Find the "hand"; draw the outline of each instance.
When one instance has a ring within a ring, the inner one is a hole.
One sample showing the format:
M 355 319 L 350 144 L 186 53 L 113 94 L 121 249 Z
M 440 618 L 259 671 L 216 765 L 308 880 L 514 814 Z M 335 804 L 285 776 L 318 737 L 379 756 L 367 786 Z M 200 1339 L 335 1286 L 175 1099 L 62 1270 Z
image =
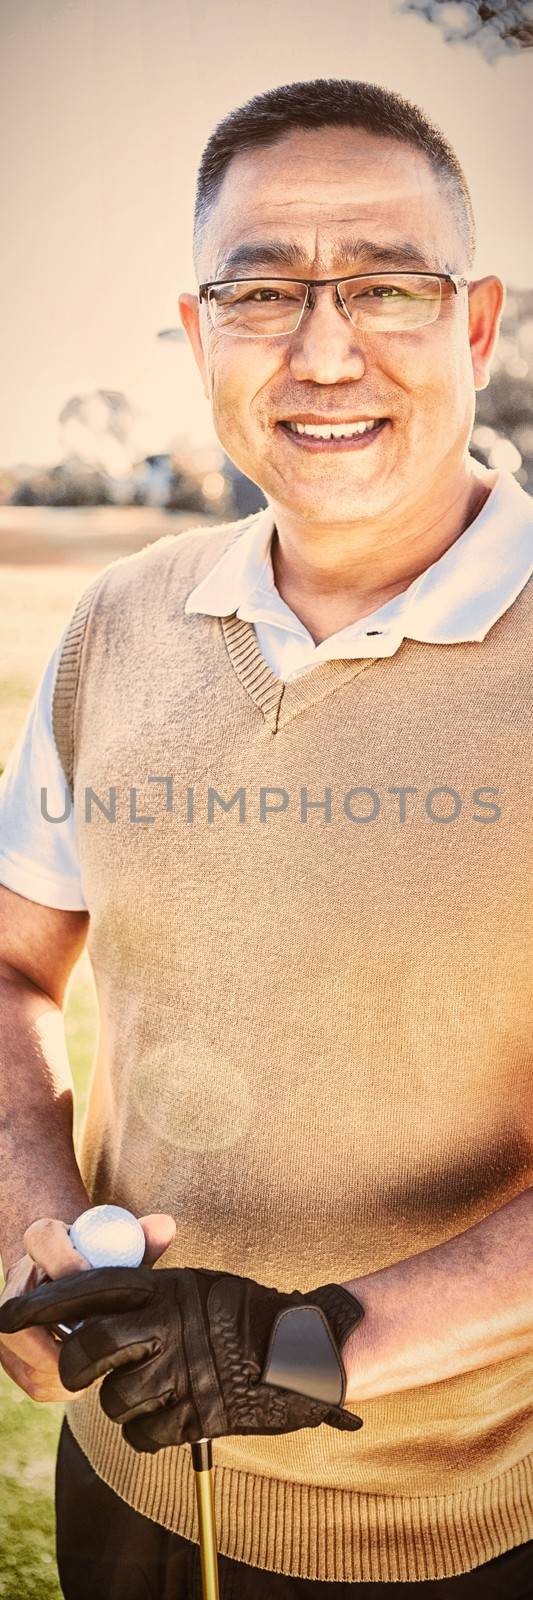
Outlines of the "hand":
M 0 1295 L 0 1326 L 4 1326 L 3 1313 L 14 1300 L 27 1296 L 41 1284 L 91 1270 L 88 1264 L 71 1244 L 67 1225 L 60 1220 L 44 1218 L 32 1223 L 23 1235 L 24 1254 L 8 1268 L 3 1291 Z M 27 1330 L 13 1335 L 0 1332 L 0 1365 L 23 1392 L 39 1403 L 64 1403 L 71 1398 L 71 1392 L 62 1383 L 59 1371 L 59 1343 L 46 1328 L 31 1327 L 28 1323 Z M 140 1218 L 146 1240 L 145 1263 L 150 1264 L 161 1256 L 175 1236 L 175 1225 L 171 1217 L 160 1213 Z
M 33 1293 L 0 1309 L 0 1329 L 11 1331 L 61 1321 L 84 1323 L 61 1345 L 59 1373 L 68 1391 L 77 1392 L 104 1376 L 99 1399 L 107 1416 L 122 1426 L 124 1437 L 135 1449 L 154 1453 L 162 1447 L 231 1434 L 275 1434 L 317 1427 L 324 1422 L 340 1430 L 357 1431 L 362 1420 L 343 1408 L 347 1379 L 339 1351 L 364 1313 L 358 1301 L 342 1286 L 330 1283 L 306 1294 L 283 1294 L 246 1278 L 194 1268 L 164 1269 L 152 1272 L 143 1268 L 101 1268 L 83 1276 L 41 1286 Z

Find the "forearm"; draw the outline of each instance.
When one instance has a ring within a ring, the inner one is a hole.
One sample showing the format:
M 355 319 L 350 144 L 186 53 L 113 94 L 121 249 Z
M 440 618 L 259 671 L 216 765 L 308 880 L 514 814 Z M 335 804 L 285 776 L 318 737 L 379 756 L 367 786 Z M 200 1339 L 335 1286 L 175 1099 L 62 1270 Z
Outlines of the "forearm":
M 347 1401 L 359 1402 L 411 1388 L 420 1387 L 530 1351 L 533 1337 L 533 1191 L 532 1187 L 493 1214 L 443 1244 L 377 1272 L 350 1281 L 345 1284 L 365 1308 L 365 1317 L 342 1351 L 347 1377 Z
M 19 974 L 4 975 L 0 977 L 0 1248 L 4 1271 L 21 1255 L 23 1234 L 31 1222 L 44 1215 L 71 1221 L 89 1203 L 75 1157 L 73 1142 L 73 1087 L 65 1039 L 63 1013 L 52 999 Z

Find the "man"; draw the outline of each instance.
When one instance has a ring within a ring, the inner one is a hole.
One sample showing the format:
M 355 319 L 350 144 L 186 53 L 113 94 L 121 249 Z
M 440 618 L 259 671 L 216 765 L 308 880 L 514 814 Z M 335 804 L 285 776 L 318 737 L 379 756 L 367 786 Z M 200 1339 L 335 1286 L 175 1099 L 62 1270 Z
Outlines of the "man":
M 1 1243 L 8 1274 L 0 1320 L 4 1368 L 35 1399 L 69 1398 L 58 1463 L 58 1553 L 64 1593 L 74 1598 L 200 1593 L 189 1440 L 212 1435 L 222 1595 L 254 1597 L 358 1591 L 518 1596 L 533 1593 L 531 915 L 527 739 L 531 705 L 532 503 L 511 477 L 480 469 L 468 452 L 476 389 L 487 385 L 504 293 L 497 278 L 472 279 L 473 221 L 465 178 L 445 139 L 417 109 L 375 85 L 321 81 L 273 90 L 231 114 L 212 135 L 201 163 L 194 230 L 199 293 L 181 295 L 180 308 L 224 449 L 268 495 L 268 510 L 239 525 L 172 537 L 112 566 L 87 589 L 48 669 L 3 791 L 2 905 L 5 1069 Z M 90 923 L 89 944 L 100 1004 L 100 1043 L 78 1170 L 71 1143 L 71 1094 L 59 1008 Z M 87 1278 L 66 1227 L 83 1208 L 106 1199 L 142 1215 L 152 1272 Z M 50 1322 L 84 1322 L 57 1353 Z M 36 814 L 35 788 L 45 788 L 45 815 L 67 818 L 53 825 Z

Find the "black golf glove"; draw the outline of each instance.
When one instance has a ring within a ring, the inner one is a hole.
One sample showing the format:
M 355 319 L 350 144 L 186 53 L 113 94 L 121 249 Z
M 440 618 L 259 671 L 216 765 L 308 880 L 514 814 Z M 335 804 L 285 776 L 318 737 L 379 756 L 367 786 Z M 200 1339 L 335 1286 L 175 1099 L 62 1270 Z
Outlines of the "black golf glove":
M 105 1415 L 122 1426 L 124 1437 L 135 1450 L 154 1453 L 163 1447 L 234 1434 L 279 1434 L 327 1424 L 340 1430 L 358 1431 L 362 1419 L 343 1409 L 347 1380 L 339 1349 L 365 1314 L 359 1302 L 343 1287 L 332 1282 L 307 1293 L 283 1293 L 238 1275 L 193 1268 L 164 1269 L 105 1267 L 44 1284 L 30 1294 L 10 1300 L 0 1310 L 0 1332 L 13 1333 L 32 1326 L 80 1323 L 62 1344 L 58 1367 L 64 1387 L 76 1393 L 106 1374 L 99 1395 Z

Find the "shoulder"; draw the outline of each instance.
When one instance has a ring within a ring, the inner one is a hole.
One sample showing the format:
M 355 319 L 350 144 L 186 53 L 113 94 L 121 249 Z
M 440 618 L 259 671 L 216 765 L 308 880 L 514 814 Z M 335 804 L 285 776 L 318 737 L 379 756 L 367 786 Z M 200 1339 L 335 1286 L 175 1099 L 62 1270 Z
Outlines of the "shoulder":
M 146 604 L 151 594 L 158 595 L 164 589 L 167 593 L 170 585 L 174 599 L 185 598 L 190 588 L 204 576 L 233 542 L 254 525 L 261 513 L 256 513 L 242 520 L 224 524 L 196 526 L 176 534 L 169 534 L 145 546 L 133 554 L 116 560 L 101 572 L 90 587 L 101 605 L 135 602 L 141 593 Z
M 62 639 L 59 653 L 64 664 L 65 656 L 74 649 L 78 659 L 81 655 L 84 639 L 92 634 L 94 626 L 105 618 L 118 620 L 137 611 L 148 612 L 151 603 L 157 606 L 164 596 L 173 611 L 183 606 L 191 588 L 205 576 L 232 543 L 255 524 L 262 512 L 256 512 L 242 520 L 223 524 L 194 526 L 175 534 L 170 534 L 148 544 L 132 554 L 117 558 L 97 572 L 79 596 Z

